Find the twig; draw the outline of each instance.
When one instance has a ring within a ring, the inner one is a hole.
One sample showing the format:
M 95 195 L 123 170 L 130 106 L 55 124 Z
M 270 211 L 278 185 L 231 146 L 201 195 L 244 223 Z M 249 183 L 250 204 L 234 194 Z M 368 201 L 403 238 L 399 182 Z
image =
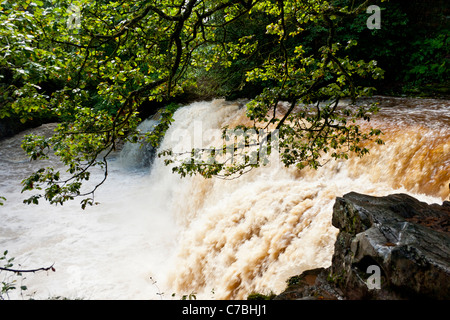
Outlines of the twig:
M 27 270 L 13 269 L 1 267 L 0 268 L 1 271 L 6 271 L 16 273 L 34 273 L 40 271 L 47 271 L 51 270 L 51 271 L 55 272 L 55 268 L 52 266 L 55 264 L 53 264 L 49 267 L 45 267 L 34 269 Z

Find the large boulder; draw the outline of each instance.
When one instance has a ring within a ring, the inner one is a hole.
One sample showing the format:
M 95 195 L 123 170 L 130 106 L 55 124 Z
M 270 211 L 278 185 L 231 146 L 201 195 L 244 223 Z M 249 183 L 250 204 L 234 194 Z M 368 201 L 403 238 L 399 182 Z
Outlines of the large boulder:
M 288 288 L 277 299 L 415 299 L 450 299 L 450 202 L 445 202 L 441 205 L 435 204 L 429 205 L 405 194 L 396 194 L 383 197 L 376 197 L 352 193 L 337 198 L 334 206 L 332 224 L 339 229 L 331 267 L 311 270 L 290 279 Z

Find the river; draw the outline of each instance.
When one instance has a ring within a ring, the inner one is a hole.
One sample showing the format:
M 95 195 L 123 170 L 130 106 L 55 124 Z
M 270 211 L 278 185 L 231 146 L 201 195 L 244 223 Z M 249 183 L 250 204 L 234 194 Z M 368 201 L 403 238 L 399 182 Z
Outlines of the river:
M 372 125 L 383 130 L 385 145 L 370 147 L 370 153 L 364 157 L 329 163 L 317 170 L 298 170 L 274 164 L 252 171 L 236 180 L 206 179 L 199 177 L 179 178 L 157 158 L 147 167 L 148 157 L 134 146 L 127 146 L 111 161 L 109 179 L 99 190 L 96 199 L 100 204 L 82 211 L 77 201 L 56 207 L 43 202 L 37 206 L 23 204 L 20 182 L 35 169 L 53 163 L 30 163 L 19 147 L 22 134 L 0 141 L 0 195 L 8 199 L 0 208 L 0 251 L 8 250 L 17 267 L 28 269 L 54 265 L 55 271 L 24 274 L 24 279 L 17 278 L 29 289 L 11 291 L 9 299 L 18 299 L 58 297 L 88 299 L 180 299 L 182 295 L 194 293 L 198 299 L 245 299 L 250 292 L 270 293 L 283 291 L 286 279 L 307 269 L 330 266 L 337 230 L 331 224 L 332 208 L 336 197 L 352 191 L 380 196 L 400 192 L 409 194 L 427 203 L 440 203 L 449 197 L 450 167 L 450 104 L 448 100 L 375 97 L 381 104 L 381 110 L 371 121 Z M 197 102 L 178 110 L 161 148 L 174 147 L 184 143 L 180 133 L 194 133 L 199 122 L 204 131 L 238 123 L 244 116 L 244 110 L 236 103 L 215 100 L 210 102 Z M 52 123 L 25 132 L 43 133 L 52 131 Z M 16 279 L 4 271 L 0 276 L 2 282 Z

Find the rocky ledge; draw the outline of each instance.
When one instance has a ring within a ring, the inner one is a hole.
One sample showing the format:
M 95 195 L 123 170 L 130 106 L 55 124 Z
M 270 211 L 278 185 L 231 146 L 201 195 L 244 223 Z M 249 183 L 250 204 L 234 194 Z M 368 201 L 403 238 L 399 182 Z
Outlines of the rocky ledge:
M 429 205 L 405 194 L 396 194 L 383 197 L 375 197 L 354 193 L 350 193 L 336 199 L 333 211 L 332 224 L 340 230 L 335 245 L 335 250 L 330 267 L 305 271 L 301 275 L 289 278 L 287 289 L 274 299 L 333 299 L 356 300 L 369 299 L 380 300 L 417 299 L 450 299 L 450 202 L 446 201 L 441 205 L 435 204 Z

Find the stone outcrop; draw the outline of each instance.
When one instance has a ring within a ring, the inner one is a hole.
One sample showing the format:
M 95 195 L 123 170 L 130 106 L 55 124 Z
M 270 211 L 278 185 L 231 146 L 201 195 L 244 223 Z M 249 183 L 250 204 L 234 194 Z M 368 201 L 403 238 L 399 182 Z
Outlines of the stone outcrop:
M 390 299 L 450 299 L 450 202 L 446 201 L 441 205 L 435 204 L 429 205 L 405 194 L 396 194 L 383 197 L 375 197 L 354 193 L 350 193 L 336 199 L 333 211 L 332 224 L 340 230 L 335 245 L 335 250 L 330 267 L 305 271 L 300 275 L 288 279 L 288 288 L 274 299 L 347 299 L 351 300 L 370 299 Z

